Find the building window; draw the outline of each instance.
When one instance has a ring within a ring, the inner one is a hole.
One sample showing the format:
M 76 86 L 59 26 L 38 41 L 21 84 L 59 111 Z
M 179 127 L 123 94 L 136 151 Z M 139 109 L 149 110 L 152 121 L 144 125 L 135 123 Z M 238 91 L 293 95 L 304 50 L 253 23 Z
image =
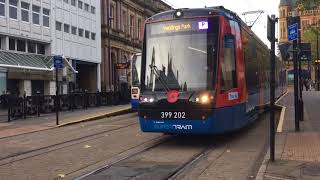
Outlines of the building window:
M 9 50 L 11 50 L 15 51 L 16 49 L 16 43 L 15 39 L 11 38 L 9 38 Z
M 132 15 L 130 15 L 130 35 L 133 36 L 134 34 L 134 16 Z
M 66 24 L 64 24 L 64 31 L 65 33 L 69 33 L 70 31 L 70 25 Z
M 96 40 L 96 33 L 91 33 L 91 38 L 92 40 Z
M 0 0 L 0 16 L 5 16 L 5 0 Z
M 68 4 L 68 0 L 64 0 L 64 2 Z
M 25 52 L 26 50 L 26 41 L 22 40 L 17 40 L 17 51 Z
M 85 11 L 89 11 L 89 4 L 85 3 Z
M 111 24 L 111 28 L 115 28 L 114 22 L 115 22 L 114 10 L 114 6 L 112 4 L 110 7 L 110 14 L 111 22 L 110 20 Z
M 25 2 L 21 2 L 21 20 L 27 22 L 29 22 L 29 12 L 30 4 Z
M 71 33 L 74 35 L 78 34 L 77 33 L 77 27 L 72 26 L 71 29 Z
M 16 0 L 9 0 L 9 17 L 13 19 L 17 19 L 17 9 L 18 1 Z
M 61 31 L 62 29 L 62 23 L 57 21 L 56 22 L 56 30 Z
M 122 11 L 124 12 L 121 14 L 123 14 L 122 19 L 122 28 L 123 32 L 127 32 L 127 16 L 126 11 Z
M 30 42 L 28 42 L 28 53 L 36 53 L 36 43 Z
M 45 45 L 43 44 L 37 44 L 37 54 L 43 54 L 44 56 L 45 52 Z
M 141 22 L 142 22 L 140 18 L 138 19 L 138 23 L 137 36 L 138 40 L 140 40 L 141 36 L 140 32 L 141 34 Z
M 83 37 L 83 34 L 84 30 L 80 28 L 78 29 L 79 33 L 78 31 L 80 37 Z
M 89 40 L 90 36 L 90 32 L 86 30 L 85 33 L 85 38 L 88 38 Z
M 95 7 L 93 6 L 91 6 L 91 13 L 94 14 L 95 14 Z
M 78 1 L 78 8 L 82 9 L 83 7 L 83 2 L 82 1 Z
M 48 27 L 50 26 L 50 17 L 49 19 L 50 14 L 50 10 L 45 8 L 43 8 L 43 26 Z
M 40 25 L 40 7 L 35 5 L 33 5 L 32 8 L 33 14 L 32 12 L 33 16 L 32 14 L 33 21 L 33 25 L 34 24 Z
M 72 6 L 76 6 L 76 0 L 71 0 L 71 4 Z

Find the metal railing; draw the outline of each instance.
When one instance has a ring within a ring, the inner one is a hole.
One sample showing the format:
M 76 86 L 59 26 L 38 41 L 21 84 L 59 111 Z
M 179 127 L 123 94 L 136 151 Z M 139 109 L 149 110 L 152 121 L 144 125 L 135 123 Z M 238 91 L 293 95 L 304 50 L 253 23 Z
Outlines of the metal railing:
M 24 119 L 28 116 L 40 116 L 41 114 L 54 113 L 56 109 L 56 95 L 40 95 L 19 97 L 11 95 L 1 95 L 1 104 L 8 109 L 8 121 L 15 119 L 24 118 Z M 59 111 L 72 111 L 78 109 L 86 109 L 94 107 L 107 106 L 125 104 L 130 101 L 130 96 L 126 95 L 121 95 L 120 92 L 98 92 L 96 93 L 74 93 L 63 95 L 59 95 L 58 101 L 60 101 L 58 104 Z

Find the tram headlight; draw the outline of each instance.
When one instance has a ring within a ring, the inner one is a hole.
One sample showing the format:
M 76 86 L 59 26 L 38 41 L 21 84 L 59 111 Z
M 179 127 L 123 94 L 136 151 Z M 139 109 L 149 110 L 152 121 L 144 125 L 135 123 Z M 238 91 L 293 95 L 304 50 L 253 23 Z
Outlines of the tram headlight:
M 194 95 L 193 98 L 192 97 L 190 101 L 201 104 L 208 104 L 214 101 L 214 96 L 209 93 L 199 93 L 201 94 Z
M 152 97 L 140 97 L 140 102 L 143 103 L 152 103 L 156 100 Z

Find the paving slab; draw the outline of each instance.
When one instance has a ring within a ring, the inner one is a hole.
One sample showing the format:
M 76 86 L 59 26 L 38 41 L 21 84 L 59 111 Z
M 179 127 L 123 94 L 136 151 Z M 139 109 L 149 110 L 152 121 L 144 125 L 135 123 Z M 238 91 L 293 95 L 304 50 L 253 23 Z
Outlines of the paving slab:
M 0 139 L 13 136 L 45 130 L 58 127 L 70 125 L 87 121 L 95 120 L 101 118 L 124 114 L 131 112 L 131 106 L 128 104 L 124 105 L 112 106 L 92 108 L 84 110 L 79 110 L 64 112 L 59 113 L 59 126 L 56 125 L 56 118 L 55 114 L 44 114 L 39 117 L 35 116 L 29 117 L 26 119 L 21 119 L 13 120 L 9 122 L 5 121 L 0 121 Z

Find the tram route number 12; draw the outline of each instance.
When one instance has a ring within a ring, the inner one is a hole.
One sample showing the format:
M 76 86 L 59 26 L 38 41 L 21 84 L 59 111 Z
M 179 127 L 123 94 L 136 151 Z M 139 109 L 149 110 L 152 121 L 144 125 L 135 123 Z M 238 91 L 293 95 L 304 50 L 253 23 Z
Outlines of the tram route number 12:
M 185 119 L 186 117 L 186 113 L 184 112 L 161 112 L 161 118 L 164 119 Z

